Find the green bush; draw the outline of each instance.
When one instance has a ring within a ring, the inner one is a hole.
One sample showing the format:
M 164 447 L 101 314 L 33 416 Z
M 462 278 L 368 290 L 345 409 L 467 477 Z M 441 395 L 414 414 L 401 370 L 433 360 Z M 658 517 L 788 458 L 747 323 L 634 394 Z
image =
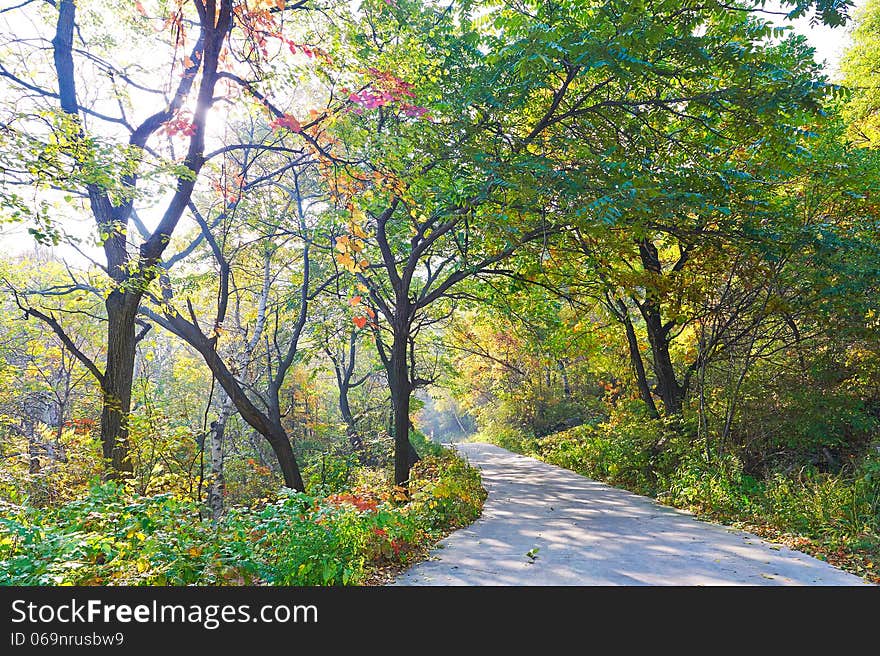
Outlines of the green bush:
M 17 585 L 103 584 L 184 584 L 192 581 L 205 567 L 211 557 L 213 530 L 209 524 L 198 521 L 197 505 L 167 494 L 144 497 L 129 494 L 112 482 L 93 486 L 86 498 L 52 508 L 5 505 L 0 519 L 0 580 Z
M 219 523 L 199 520 L 199 505 L 168 493 L 144 498 L 111 483 L 94 486 L 87 497 L 53 508 L 43 509 L 5 503 L 0 508 L 0 581 L 10 585 L 167 585 L 212 584 L 344 585 L 364 583 L 371 568 L 382 563 L 408 563 L 419 550 L 445 532 L 474 520 L 479 514 L 485 495 L 478 472 L 450 452 L 425 456 L 413 470 L 409 493 L 388 484 L 320 496 L 284 491 L 274 501 L 257 508 L 233 507 Z
M 482 488 L 479 472 L 450 451 L 444 451 L 440 455 L 425 457 L 413 467 L 410 488 L 412 509 L 421 517 L 421 523 L 435 530 L 442 530 L 461 527 L 471 523 L 479 516 L 487 492 Z
M 409 439 L 416 451 L 421 457 L 428 456 L 439 456 L 443 450 L 440 445 L 429 438 L 420 431 L 416 430 L 410 430 L 409 435 Z
M 318 494 L 330 494 L 344 490 L 351 484 L 358 462 L 356 455 L 352 453 L 332 453 L 323 452 L 313 456 L 303 470 L 303 477 L 307 489 Z

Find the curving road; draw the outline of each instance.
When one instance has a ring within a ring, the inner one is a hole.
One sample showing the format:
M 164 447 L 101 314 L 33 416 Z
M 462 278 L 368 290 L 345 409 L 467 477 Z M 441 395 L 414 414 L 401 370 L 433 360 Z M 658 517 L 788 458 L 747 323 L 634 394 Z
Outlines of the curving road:
M 489 493 L 481 519 L 447 537 L 425 562 L 419 563 L 396 579 L 395 585 L 475 586 L 486 585 L 863 585 L 864 580 L 802 553 L 769 543 L 754 535 L 695 519 L 691 514 L 658 504 L 654 500 L 602 484 L 561 468 L 487 444 L 463 443 L 454 447 L 482 471 L 483 483 Z

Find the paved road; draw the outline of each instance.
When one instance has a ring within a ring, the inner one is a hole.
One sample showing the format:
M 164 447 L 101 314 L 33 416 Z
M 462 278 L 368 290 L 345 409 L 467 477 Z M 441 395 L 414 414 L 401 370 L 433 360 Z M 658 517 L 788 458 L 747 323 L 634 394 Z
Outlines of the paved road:
M 489 494 L 481 519 L 446 538 L 426 562 L 418 564 L 397 578 L 396 585 L 861 585 L 865 581 L 799 552 L 765 542 L 759 537 L 719 525 L 699 521 L 687 513 L 661 505 L 648 498 L 617 489 L 554 466 L 488 444 L 466 443 L 455 446 L 474 465 L 482 468 L 483 482 Z

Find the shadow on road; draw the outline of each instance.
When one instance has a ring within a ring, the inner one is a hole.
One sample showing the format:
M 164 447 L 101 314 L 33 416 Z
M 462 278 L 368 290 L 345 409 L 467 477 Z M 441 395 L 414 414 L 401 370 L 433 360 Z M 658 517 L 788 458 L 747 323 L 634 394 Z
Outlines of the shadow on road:
M 451 535 L 429 561 L 419 564 L 396 580 L 399 585 L 863 585 L 862 579 L 836 569 L 826 563 L 787 548 L 769 544 L 754 535 L 697 520 L 690 514 L 660 505 L 653 500 L 599 483 L 560 468 L 486 444 L 459 444 L 454 447 L 483 471 L 483 480 L 489 494 L 482 517 L 472 525 Z

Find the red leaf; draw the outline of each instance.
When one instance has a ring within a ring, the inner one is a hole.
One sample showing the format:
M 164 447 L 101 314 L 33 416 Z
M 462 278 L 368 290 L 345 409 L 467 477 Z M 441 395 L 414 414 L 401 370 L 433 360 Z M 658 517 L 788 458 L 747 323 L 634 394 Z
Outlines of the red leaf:
M 293 132 L 301 132 L 302 128 L 301 124 L 293 115 L 285 114 L 284 116 L 274 119 L 269 125 L 272 130 L 276 130 L 282 128 L 286 128 Z

